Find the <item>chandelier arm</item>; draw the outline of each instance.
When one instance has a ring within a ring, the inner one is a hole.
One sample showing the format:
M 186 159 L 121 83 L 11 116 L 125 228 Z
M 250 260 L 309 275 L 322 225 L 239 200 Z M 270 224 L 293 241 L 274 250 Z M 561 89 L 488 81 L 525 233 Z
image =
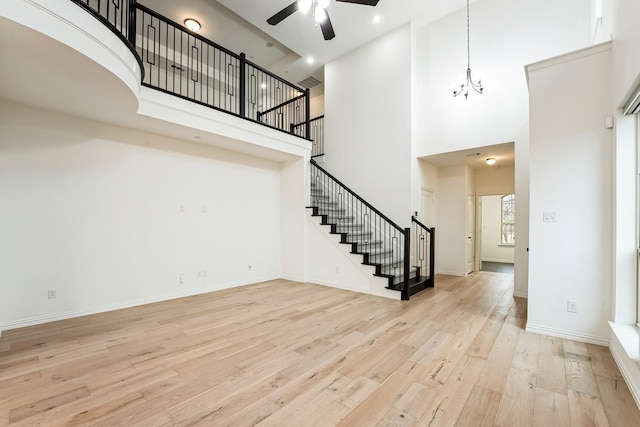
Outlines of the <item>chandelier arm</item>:
M 457 97 L 463 92 L 466 100 L 468 97 L 470 87 L 476 92 L 481 94 L 485 93 L 482 84 L 482 79 L 475 83 L 471 75 L 470 58 L 470 0 L 467 0 L 467 8 L 466 12 L 467 16 L 467 60 L 466 81 L 460 83 L 460 90 L 454 89 L 453 92 L 453 96 Z

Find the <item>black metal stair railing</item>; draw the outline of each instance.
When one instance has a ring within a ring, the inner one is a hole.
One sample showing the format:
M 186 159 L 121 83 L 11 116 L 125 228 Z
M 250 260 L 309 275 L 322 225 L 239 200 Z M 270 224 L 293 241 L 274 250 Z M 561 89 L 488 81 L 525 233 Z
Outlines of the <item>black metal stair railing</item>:
M 312 142 L 312 151 L 311 156 L 312 158 L 324 155 L 325 154 L 324 147 L 324 115 L 316 117 L 309 120 L 309 130 L 307 134 Z M 290 132 L 297 135 L 302 136 L 304 131 L 304 127 L 307 123 L 301 122 L 302 123 L 292 124 L 291 127 Z
M 191 31 L 134 0 L 70 0 L 89 12 L 120 37 L 133 52 L 140 64 L 143 74 L 143 85 L 303 138 L 310 139 L 309 105 L 309 91 L 292 84 L 246 59 L 245 54 L 237 54 Z M 304 124 L 294 132 L 292 126 L 300 123 Z
M 311 173 L 311 195 L 310 206 L 314 211 L 314 215 L 321 215 L 323 223 L 331 226 L 331 233 L 341 234 L 341 243 L 351 245 L 351 253 L 363 255 L 363 264 L 375 266 L 375 275 L 388 278 L 388 288 L 401 291 L 403 299 L 409 299 L 409 279 L 415 276 L 416 269 L 410 267 L 409 260 L 410 244 L 410 228 L 403 229 L 321 167 L 312 158 L 310 167 Z
M 412 266 L 416 267 L 416 273 L 412 283 L 410 283 L 410 296 L 426 288 L 434 286 L 435 274 L 435 228 L 430 228 L 421 223 L 419 220 L 412 216 L 410 257 Z

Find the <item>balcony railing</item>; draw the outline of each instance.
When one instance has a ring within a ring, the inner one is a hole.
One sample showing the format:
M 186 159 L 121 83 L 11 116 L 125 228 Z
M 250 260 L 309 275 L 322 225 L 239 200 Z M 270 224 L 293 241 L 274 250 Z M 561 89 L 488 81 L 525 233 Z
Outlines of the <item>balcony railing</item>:
M 324 115 L 309 119 L 309 125 L 307 133 L 312 142 L 312 149 L 311 158 L 325 155 L 324 146 Z M 291 126 L 291 133 L 301 136 L 304 134 L 306 123 L 302 122 Z
M 311 126 L 309 118 L 309 90 L 296 86 L 246 59 L 244 54 L 237 54 L 191 31 L 179 24 L 132 0 L 71 0 L 85 9 L 114 31 L 133 51 L 143 68 L 143 85 L 291 134 L 311 140 Z

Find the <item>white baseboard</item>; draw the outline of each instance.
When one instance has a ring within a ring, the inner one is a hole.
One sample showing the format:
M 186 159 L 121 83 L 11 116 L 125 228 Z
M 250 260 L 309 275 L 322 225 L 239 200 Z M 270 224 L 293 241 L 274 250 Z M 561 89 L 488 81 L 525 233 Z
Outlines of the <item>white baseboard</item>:
M 609 346 L 611 352 L 617 365 L 620 370 L 629 390 L 634 398 L 636 404 L 640 409 L 640 367 L 631 359 L 627 355 L 623 347 L 614 334 L 612 334 Z
M 146 298 L 125 301 L 118 303 L 84 309 L 77 310 L 17 320 L 0 325 L 0 331 L 14 329 L 57 321 L 106 312 L 159 302 L 217 291 L 227 289 L 279 279 L 279 277 L 266 277 L 250 282 L 242 282 L 228 283 L 205 288 L 201 288 L 184 292 L 177 292 Z
M 525 330 L 529 332 L 538 333 L 538 334 L 562 338 L 581 342 L 605 346 L 609 345 L 609 337 L 603 337 L 563 330 L 527 323 Z
M 512 259 L 498 259 L 490 258 L 489 258 L 482 259 L 482 262 L 492 262 L 499 263 L 514 264 L 514 260 Z
M 464 277 L 468 275 L 465 273 L 457 272 L 445 271 L 437 269 L 436 270 L 436 274 L 441 275 L 446 275 L 453 276 Z

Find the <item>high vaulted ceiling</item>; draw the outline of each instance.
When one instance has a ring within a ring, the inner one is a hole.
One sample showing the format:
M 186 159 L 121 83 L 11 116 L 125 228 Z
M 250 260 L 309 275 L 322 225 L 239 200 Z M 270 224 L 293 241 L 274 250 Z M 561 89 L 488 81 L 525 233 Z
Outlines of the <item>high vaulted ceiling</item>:
M 297 83 L 312 75 L 322 82 L 323 65 L 366 43 L 375 39 L 396 28 L 413 20 L 423 24 L 434 21 L 466 6 L 465 0 L 380 0 L 377 6 L 373 7 L 331 0 L 328 12 L 336 34 L 335 38 L 329 41 L 323 39 L 320 28 L 316 27 L 312 16 L 296 12 L 274 27 L 265 21 L 278 11 L 291 4 L 293 0 L 141 0 L 141 3 L 179 23 L 190 17 L 197 19 L 203 25 L 200 34 L 237 53 L 245 52 L 249 59 L 292 82 Z M 372 18 L 377 15 L 381 21 L 374 25 Z M 315 58 L 312 64 L 307 63 L 307 57 Z

